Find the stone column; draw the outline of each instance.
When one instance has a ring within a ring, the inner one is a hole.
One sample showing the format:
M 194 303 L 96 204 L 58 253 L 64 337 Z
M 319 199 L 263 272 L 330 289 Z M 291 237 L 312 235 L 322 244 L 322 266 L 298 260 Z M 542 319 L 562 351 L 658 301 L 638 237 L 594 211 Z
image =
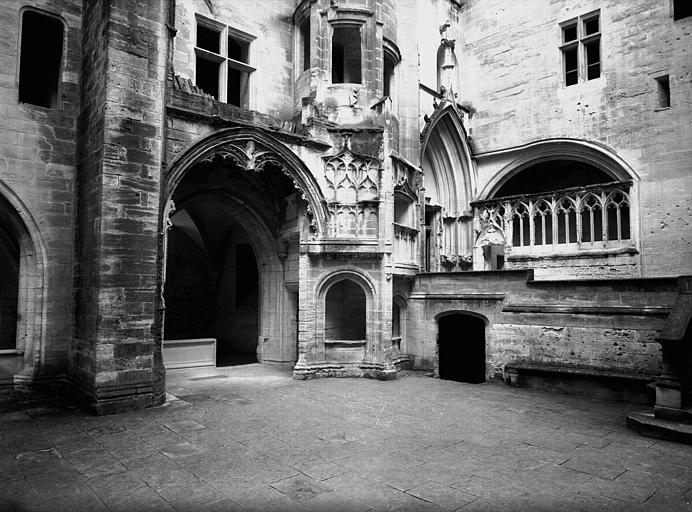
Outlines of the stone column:
M 166 15 L 169 3 L 164 0 L 96 0 L 85 3 L 83 23 L 83 52 L 79 138 L 78 226 L 76 260 L 76 304 L 75 331 L 69 354 L 69 379 L 87 409 L 100 414 L 161 404 L 165 395 L 160 333 L 153 331 L 157 303 L 156 288 L 161 165 L 164 118 L 164 95 L 167 55 Z

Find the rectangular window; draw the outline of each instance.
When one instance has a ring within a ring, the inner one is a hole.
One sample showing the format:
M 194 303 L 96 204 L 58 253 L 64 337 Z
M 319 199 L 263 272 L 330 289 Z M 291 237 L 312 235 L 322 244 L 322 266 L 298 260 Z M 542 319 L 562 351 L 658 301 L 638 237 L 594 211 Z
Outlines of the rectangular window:
M 54 108 L 59 106 L 59 94 L 60 74 L 63 50 L 64 26 L 60 19 L 31 10 L 25 10 L 22 16 L 19 77 L 19 101 L 43 107 Z
M 250 74 L 256 69 L 249 65 L 250 59 L 250 44 L 254 37 L 237 30 L 214 21 L 198 16 L 197 23 L 196 52 L 196 85 L 219 101 L 228 103 L 241 107 L 247 107 L 249 103 L 249 84 Z
M 563 67 L 565 86 L 575 85 L 581 81 L 591 80 L 600 77 L 601 73 L 600 22 L 600 13 L 591 13 L 577 19 L 561 24 L 562 43 L 561 50 L 563 57 Z
M 673 19 L 678 20 L 692 16 L 692 2 L 689 0 L 673 0 Z
M 300 70 L 304 71 L 310 68 L 310 62 L 311 58 L 310 51 L 310 44 L 311 40 L 310 35 L 310 21 L 308 17 L 300 26 L 299 29 L 300 46 L 301 50 L 302 64 L 299 68 Z
M 577 26 L 576 22 L 562 27 L 563 35 L 563 43 L 568 43 L 577 40 Z
M 572 85 L 578 83 L 578 47 L 574 45 L 574 47 L 564 50 L 563 51 L 565 70 L 565 82 L 567 86 Z
M 587 80 L 598 78 L 600 75 L 600 41 L 597 40 L 584 45 L 586 59 L 587 75 Z
M 361 84 L 361 42 L 360 29 L 357 27 L 335 27 L 332 40 L 332 83 L 348 83 Z
M 670 90 L 669 77 L 670 76 L 666 75 L 655 78 L 657 84 L 658 102 L 658 108 L 670 108 Z

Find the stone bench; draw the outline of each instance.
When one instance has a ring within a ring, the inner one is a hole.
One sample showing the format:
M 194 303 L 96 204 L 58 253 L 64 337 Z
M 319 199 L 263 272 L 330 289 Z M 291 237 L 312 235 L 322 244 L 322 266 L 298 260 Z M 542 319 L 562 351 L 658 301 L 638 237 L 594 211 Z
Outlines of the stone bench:
M 191 339 L 164 340 L 162 347 L 164 366 L 169 369 L 216 366 L 216 339 L 212 338 L 199 338 Z
M 654 385 L 655 375 L 628 373 L 610 370 L 548 364 L 516 362 L 506 364 L 504 371 L 504 379 L 507 384 L 518 387 L 523 387 L 605 400 L 611 400 L 650 405 L 654 402 Z

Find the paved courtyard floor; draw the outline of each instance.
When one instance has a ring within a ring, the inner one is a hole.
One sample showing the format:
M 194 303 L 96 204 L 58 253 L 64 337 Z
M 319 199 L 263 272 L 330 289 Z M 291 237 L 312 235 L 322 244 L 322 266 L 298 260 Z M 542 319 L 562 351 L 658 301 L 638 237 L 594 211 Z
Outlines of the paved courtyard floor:
M 209 511 L 261 510 L 272 511 L 577 511 L 663 511 L 692 510 L 692 447 L 641 437 L 625 428 L 625 415 L 638 407 L 513 388 L 497 383 L 473 385 L 435 379 L 407 371 L 399 380 L 387 382 L 364 379 L 292 380 L 288 371 L 257 364 L 201 371 L 168 372 L 169 401 L 165 407 L 97 418 L 68 407 L 35 407 L 0 414 L 0 511 L 142 511 L 146 510 Z

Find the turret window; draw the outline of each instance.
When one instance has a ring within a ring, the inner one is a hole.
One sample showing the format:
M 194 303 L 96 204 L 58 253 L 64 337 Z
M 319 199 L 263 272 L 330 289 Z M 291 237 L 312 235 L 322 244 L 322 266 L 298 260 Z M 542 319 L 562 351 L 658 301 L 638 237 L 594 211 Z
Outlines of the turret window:
M 361 42 L 360 29 L 357 27 L 335 27 L 332 40 L 332 83 L 351 83 L 358 84 L 362 83 L 361 72 Z

